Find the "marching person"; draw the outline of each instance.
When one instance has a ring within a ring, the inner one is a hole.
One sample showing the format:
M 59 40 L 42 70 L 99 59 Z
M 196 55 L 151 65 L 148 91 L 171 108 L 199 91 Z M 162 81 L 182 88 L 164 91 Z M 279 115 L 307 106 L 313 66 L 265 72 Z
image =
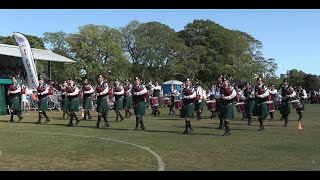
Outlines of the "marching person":
M 230 82 L 229 80 L 225 78 L 223 81 L 223 87 L 221 87 L 220 92 L 221 104 L 220 111 L 220 115 L 223 120 L 225 128 L 225 133 L 222 135 L 225 136 L 231 135 L 229 121 L 230 120 L 234 119 L 234 111 L 233 100 L 236 96 L 236 92 L 233 86 L 230 86 Z
M 61 105 L 63 112 L 63 116 L 59 119 L 65 119 L 65 115 L 67 114 L 67 119 L 69 119 L 69 115 L 68 106 L 69 102 L 67 96 L 67 89 L 68 85 L 67 81 L 64 81 L 62 85 L 61 86 L 61 91 L 62 103 L 62 107 Z
M 145 85 L 141 84 L 141 82 L 140 78 L 136 77 L 135 78 L 135 84 L 132 90 L 133 97 L 132 98 L 134 106 L 134 112 L 136 116 L 136 126 L 134 130 L 134 131 L 141 130 L 145 130 L 145 127 L 143 121 L 143 115 L 144 115 L 146 110 L 145 101 L 144 97 L 147 92 Z M 140 124 L 140 129 L 139 127 Z
M 88 120 L 92 119 L 92 115 L 91 117 L 90 112 L 92 108 L 92 95 L 94 91 L 94 89 L 89 82 L 88 79 L 85 79 L 84 81 L 84 85 L 82 86 L 83 98 L 83 105 L 84 115 L 83 120 L 87 120 L 87 116 L 88 116 Z
M 246 82 L 245 84 L 244 82 L 244 88 L 240 96 L 240 98 L 244 101 L 245 105 L 245 115 L 248 119 L 248 125 L 251 125 L 252 121 L 252 116 L 255 106 L 255 96 L 253 92 L 253 90 L 251 86 L 250 82 Z
M 49 117 L 48 117 L 46 112 L 48 109 L 48 102 L 47 100 L 49 91 L 49 87 L 45 82 L 43 77 L 40 77 L 39 80 L 39 85 L 37 89 L 38 99 L 38 110 L 39 116 L 37 124 L 41 124 L 41 119 L 43 114 L 45 116 L 46 120 L 44 123 L 48 123 L 50 121 Z
M 282 98 L 282 101 L 280 109 L 280 114 L 284 117 L 285 121 L 284 127 L 287 127 L 288 123 L 288 118 L 291 111 L 292 103 L 291 105 L 292 97 L 296 97 L 296 93 L 294 90 L 290 85 L 289 87 L 289 83 L 287 79 L 285 79 L 284 78 L 283 83 L 282 87 L 279 90 L 278 94 L 276 95 L 280 98 Z
M 130 110 L 132 107 L 132 87 L 133 87 L 129 80 L 127 79 L 125 83 L 126 83 L 126 84 L 124 88 L 124 96 L 123 105 L 124 103 L 125 117 L 127 118 L 131 118 L 129 117 L 133 114 L 130 111 Z
M 194 115 L 194 111 L 195 107 L 194 103 L 194 99 L 196 96 L 196 92 L 193 86 L 191 86 L 191 81 L 190 79 L 186 79 L 185 84 L 185 88 L 183 88 L 183 92 L 182 96 L 183 100 L 182 114 L 182 118 L 186 119 L 185 120 L 185 128 L 184 132 L 181 133 L 186 134 L 192 133 L 193 129 L 191 125 L 191 119 Z
M 175 98 L 177 94 L 178 93 L 176 89 L 175 89 L 173 84 L 171 84 L 171 87 L 169 92 L 170 96 L 170 100 L 171 104 L 169 106 L 170 110 L 169 114 L 170 116 L 172 111 L 174 116 L 175 113 L 174 108 Z
M 155 115 L 155 116 L 160 114 L 159 107 L 162 107 L 160 106 L 161 102 L 160 104 L 160 99 L 161 85 L 160 87 L 159 83 L 157 79 L 155 82 L 155 85 L 152 85 L 151 83 L 151 89 L 153 93 L 152 96 L 153 94 L 153 98 L 157 98 L 158 104 L 153 104 L 152 102 L 153 115 Z
M 275 84 L 271 85 L 270 89 L 269 89 L 270 101 L 273 101 L 274 109 L 276 110 L 278 109 L 277 104 L 277 100 L 276 95 L 277 97 L 277 92 L 278 92 L 276 88 L 275 90 L 275 85 L 273 85 Z M 269 112 L 271 118 L 270 120 L 271 122 L 274 118 L 274 110 L 273 112 Z
M 20 96 L 21 88 L 19 84 L 17 84 L 17 81 L 15 77 L 12 77 L 12 83 L 9 88 L 8 93 L 7 93 L 9 97 L 9 101 L 10 115 L 10 122 L 14 122 L 13 120 L 13 116 L 16 115 L 18 116 L 20 122 L 23 118 L 21 114 L 21 105 Z
M 303 86 L 299 86 L 297 89 L 297 98 L 298 98 L 300 102 L 300 106 L 296 108 L 296 111 L 299 116 L 299 120 L 300 122 L 303 116 L 303 113 L 305 109 L 305 105 L 307 97 L 307 94 L 305 89 L 303 88 L 301 87 Z
M 196 88 L 195 86 L 196 91 L 195 106 L 195 111 L 197 115 L 197 120 L 199 121 L 201 119 L 201 115 L 203 111 L 204 106 L 206 97 L 206 94 L 199 82 L 196 82 Z
M 115 102 L 114 107 L 116 114 L 116 118 L 115 122 L 119 122 L 118 121 L 119 116 L 121 118 L 120 122 L 121 121 L 125 118 L 121 115 L 121 112 L 119 111 L 123 110 L 123 100 L 124 90 L 123 86 L 120 85 L 120 83 L 119 79 L 115 79 L 115 83 L 114 92 L 113 91 L 115 98 Z
M 214 95 L 215 93 L 215 88 L 214 90 L 215 86 L 215 85 L 216 84 L 212 83 L 211 87 L 208 91 L 207 98 L 208 96 L 210 101 L 215 99 Z M 214 114 L 215 110 L 213 108 L 211 111 L 211 117 L 209 118 L 213 119 L 215 116 L 215 112 Z
M 73 126 L 73 119 L 74 117 L 76 121 L 75 125 L 78 125 L 80 121 L 75 112 L 78 112 L 79 110 L 79 101 L 77 96 L 79 92 L 79 89 L 75 83 L 73 78 L 69 78 L 68 81 L 69 84 L 67 88 L 67 94 L 68 100 L 69 102 L 68 107 L 70 118 L 69 124 L 66 126 Z
M 105 128 L 109 127 L 108 121 L 107 119 L 107 115 L 110 108 L 107 102 L 107 96 L 111 94 L 113 92 L 110 92 L 108 83 L 104 81 L 104 79 L 102 75 L 99 75 L 98 78 L 98 83 L 95 90 L 96 92 L 97 100 L 97 104 L 98 120 L 96 125 L 95 128 L 99 128 L 100 122 L 103 117 L 105 123 L 104 126 Z
M 214 87 L 214 96 L 216 100 L 216 111 L 218 115 L 220 122 L 218 129 L 222 129 L 224 128 L 224 124 L 223 119 L 220 112 L 221 106 L 221 97 L 220 93 L 222 88 L 223 88 L 224 77 L 221 75 L 219 76 L 218 77 L 217 82 Z
M 267 117 L 268 111 L 268 107 L 266 98 L 269 94 L 269 92 L 267 86 L 263 85 L 263 83 L 262 79 L 258 77 L 256 80 L 257 81 L 256 85 L 253 90 L 253 94 L 255 95 L 255 105 L 254 116 L 258 116 L 260 127 L 258 131 L 262 131 L 265 129 L 263 123 L 264 119 Z

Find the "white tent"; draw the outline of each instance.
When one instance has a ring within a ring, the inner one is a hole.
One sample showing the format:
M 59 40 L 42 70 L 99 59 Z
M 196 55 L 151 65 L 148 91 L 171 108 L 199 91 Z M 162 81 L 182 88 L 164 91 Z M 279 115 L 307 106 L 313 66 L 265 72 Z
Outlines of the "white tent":
M 165 84 L 169 84 L 172 85 L 170 84 L 178 85 L 182 85 L 183 83 L 183 82 L 176 80 L 170 80 L 163 83 L 165 86 Z
M 49 50 L 45 50 L 33 48 L 31 48 L 34 58 L 34 59 L 39 60 L 51 61 L 60 62 L 67 62 L 74 63 L 77 62 L 73 60 L 60 55 L 53 52 Z M 5 44 L 0 44 L 0 56 L 2 56 L 0 59 L 9 59 L 9 57 L 11 57 L 10 59 L 21 59 L 21 54 L 20 50 L 18 46 L 9 45 Z M 6 57 L 6 58 L 4 57 L 5 55 Z

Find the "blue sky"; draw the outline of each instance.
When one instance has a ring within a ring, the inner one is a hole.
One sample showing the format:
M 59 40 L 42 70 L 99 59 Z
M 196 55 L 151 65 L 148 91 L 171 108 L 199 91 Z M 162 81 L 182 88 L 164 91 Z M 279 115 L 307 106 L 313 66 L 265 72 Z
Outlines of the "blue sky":
M 169 26 L 177 31 L 182 30 L 186 24 L 191 22 L 195 19 L 209 19 L 229 29 L 237 29 L 246 32 L 251 35 L 256 39 L 262 42 L 263 46 L 262 52 L 265 58 L 275 58 L 278 65 L 277 75 L 284 73 L 289 69 L 297 69 L 309 73 L 320 75 L 320 65 L 319 61 L 320 53 L 320 10 L 304 10 L 298 9 L 274 10 L 234 9 L 230 10 L 226 9 L 172 9 L 168 10 L 152 9 L 127 9 L 123 10 L 119 9 L 93 9 L 70 10 L 64 9 L 21 9 L 17 10 L 11 9 L 0 9 L 0 36 L 8 36 L 15 32 L 20 32 L 26 34 L 35 35 L 42 38 L 44 32 L 52 32 L 63 31 L 67 33 L 73 33 L 77 32 L 79 27 L 87 24 L 104 25 L 115 28 L 123 27 L 131 21 L 136 20 L 143 22 L 157 21 Z

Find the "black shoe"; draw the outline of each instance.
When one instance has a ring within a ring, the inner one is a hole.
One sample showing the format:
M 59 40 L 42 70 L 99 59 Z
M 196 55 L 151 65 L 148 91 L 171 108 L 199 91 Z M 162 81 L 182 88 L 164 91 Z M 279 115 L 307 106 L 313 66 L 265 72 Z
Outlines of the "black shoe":
M 221 123 L 217 129 L 223 129 L 224 128 L 224 124 L 223 126 Z
M 188 133 L 192 133 L 193 132 L 193 128 L 189 128 Z
M 264 126 L 263 125 L 261 126 L 260 127 L 258 131 L 263 131 L 264 130 Z
M 24 118 L 21 116 L 19 116 L 19 122 Z
M 186 128 L 185 131 L 182 132 L 182 134 L 188 134 L 189 132 Z
M 247 125 L 251 125 L 252 121 L 248 121 Z
M 137 127 L 135 127 L 134 131 L 136 131 L 141 130 Z
M 288 125 L 288 123 L 286 121 L 285 124 L 284 123 L 283 127 L 287 127 Z
M 8 121 L 11 122 L 15 122 L 12 120 Z
M 73 123 L 69 123 L 69 124 L 66 125 L 70 127 L 73 126 Z
M 97 126 L 94 126 L 94 128 L 99 128 L 99 125 L 95 125 Z
M 90 116 L 89 115 L 88 120 L 91 120 L 92 118 L 92 116 Z
M 76 120 L 75 126 L 76 125 L 78 125 L 80 121 L 81 120 Z
M 225 136 L 231 135 L 231 132 L 226 132 L 222 135 Z
M 109 126 L 109 124 L 104 124 L 104 128 L 110 127 Z
M 160 115 L 160 111 L 158 111 L 157 114 L 158 117 Z
M 143 130 L 141 131 L 145 130 L 145 127 L 141 127 L 140 130 Z

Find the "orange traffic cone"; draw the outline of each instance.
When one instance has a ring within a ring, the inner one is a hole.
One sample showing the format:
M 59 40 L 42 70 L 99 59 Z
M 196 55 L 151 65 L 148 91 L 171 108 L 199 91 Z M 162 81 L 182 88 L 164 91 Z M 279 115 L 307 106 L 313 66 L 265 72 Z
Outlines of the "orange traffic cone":
M 302 129 L 301 122 L 299 120 L 298 125 L 298 129 Z

